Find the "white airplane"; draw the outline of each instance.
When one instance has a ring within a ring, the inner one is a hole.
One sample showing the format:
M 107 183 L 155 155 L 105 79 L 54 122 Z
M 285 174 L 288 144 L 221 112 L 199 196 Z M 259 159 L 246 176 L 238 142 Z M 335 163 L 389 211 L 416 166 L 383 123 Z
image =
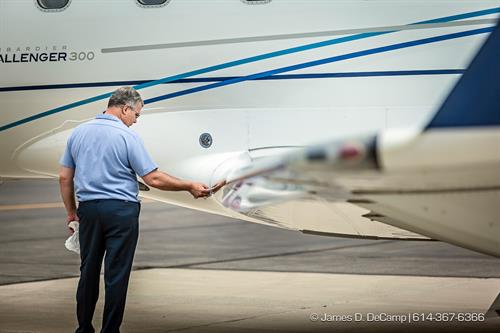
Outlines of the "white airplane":
M 108 97 L 118 86 L 133 85 L 145 99 L 143 114 L 134 129 L 139 133 L 160 169 L 178 177 L 213 184 L 225 179 L 228 185 L 207 200 L 194 200 L 186 193 L 164 192 L 142 186 L 141 196 L 207 212 L 307 233 L 365 238 L 436 239 L 500 257 L 500 108 L 499 31 L 496 27 L 500 11 L 499 0 L 455 1 L 423 1 L 237 0 L 200 1 L 190 0 L 131 0 L 109 1 L 59 0 L 0 0 L 0 177 L 5 178 L 56 177 L 58 162 L 72 128 L 105 110 Z

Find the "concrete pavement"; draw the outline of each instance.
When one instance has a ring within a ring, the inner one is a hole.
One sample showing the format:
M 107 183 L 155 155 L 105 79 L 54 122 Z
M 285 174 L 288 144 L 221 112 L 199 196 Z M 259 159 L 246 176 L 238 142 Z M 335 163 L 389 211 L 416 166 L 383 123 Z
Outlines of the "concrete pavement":
M 500 260 L 440 242 L 417 242 L 362 240 L 312 236 L 188 210 L 160 203 L 145 203 L 141 213 L 140 236 L 132 276 L 123 332 L 163 332 L 178 331 L 201 332 L 322 331 L 412 331 L 429 330 L 457 332 L 475 329 L 496 332 L 500 330 L 498 317 L 482 322 L 462 317 L 451 322 L 424 321 L 420 322 L 369 321 L 366 314 L 419 314 L 424 312 L 439 313 L 484 313 L 500 291 Z M 8 181 L 0 187 L 0 333 L 15 332 L 71 332 L 75 326 L 75 295 L 79 261 L 78 256 L 66 250 L 63 245 L 67 234 L 56 181 Z M 94 320 L 99 329 L 102 306 L 102 296 Z M 365 315 L 362 321 L 341 321 L 357 313 Z M 310 321 L 312 314 L 325 317 L 325 321 Z
M 469 332 L 473 329 L 480 329 L 484 332 L 498 332 L 500 318 L 483 320 L 481 316 L 494 299 L 493 294 L 500 289 L 500 279 L 365 275 L 273 272 L 185 269 L 152 269 L 135 271 L 132 275 L 122 332 L 136 332 L 153 333 L 182 331 L 187 332 L 299 332 L 324 331 L 367 332 L 408 330 L 412 331 L 429 330 L 457 332 Z M 76 325 L 74 295 L 77 279 L 76 278 L 0 286 L 0 332 L 45 332 L 50 333 L 69 332 Z M 430 321 L 429 313 L 436 319 L 444 313 L 454 313 L 456 318 L 450 322 Z M 96 327 L 100 327 L 103 295 L 101 296 L 94 322 Z

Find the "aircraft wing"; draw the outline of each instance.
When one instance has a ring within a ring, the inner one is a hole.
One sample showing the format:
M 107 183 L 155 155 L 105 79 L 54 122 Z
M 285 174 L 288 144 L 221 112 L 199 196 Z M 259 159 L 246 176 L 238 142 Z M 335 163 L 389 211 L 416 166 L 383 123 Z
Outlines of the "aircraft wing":
M 218 198 L 223 205 L 241 214 L 283 227 L 314 233 L 360 237 L 419 239 L 436 239 L 495 256 L 500 256 L 500 64 L 500 30 L 497 26 L 434 117 L 425 128 L 391 130 L 311 146 L 283 154 L 251 159 L 244 165 L 228 171 L 225 176 L 227 184 Z

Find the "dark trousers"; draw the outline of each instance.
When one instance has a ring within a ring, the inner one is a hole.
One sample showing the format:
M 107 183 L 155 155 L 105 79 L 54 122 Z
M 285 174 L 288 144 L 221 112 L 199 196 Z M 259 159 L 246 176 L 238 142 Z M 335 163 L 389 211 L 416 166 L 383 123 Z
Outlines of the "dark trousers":
M 104 272 L 105 288 L 105 302 L 102 327 L 101 333 L 118 333 L 123 316 L 130 273 L 138 237 L 138 220 L 140 209 L 139 203 L 116 200 L 93 200 L 79 203 L 77 214 L 80 220 L 79 233 L 81 264 L 80 269 L 81 273 L 76 296 L 77 302 L 77 315 L 79 326 L 75 333 L 95 333 L 92 321 L 95 308 L 99 295 L 99 282 L 102 260 L 105 253 L 105 268 Z

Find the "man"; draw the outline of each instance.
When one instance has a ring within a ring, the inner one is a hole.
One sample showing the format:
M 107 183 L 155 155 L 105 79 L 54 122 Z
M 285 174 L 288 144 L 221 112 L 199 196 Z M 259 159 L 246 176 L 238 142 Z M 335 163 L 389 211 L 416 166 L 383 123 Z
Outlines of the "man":
M 115 91 L 109 100 L 107 110 L 93 120 L 79 126 L 74 130 L 67 143 L 66 149 L 61 159 L 60 184 L 61 195 L 67 212 L 67 222 L 75 220 L 80 222 L 79 233 L 81 264 L 80 269 L 81 273 L 77 293 L 77 315 L 79 326 L 76 333 L 93 332 L 92 319 L 99 292 L 99 282 L 102 260 L 105 253 L 105 300 L 102 333 L 118 333 L 122 321 L 129 278 L 138 237 L 138 218 L 140 210 L 136 173 L 149 185 L 162 190 L 181 191 L 188 191 L 196 198 L 209 196 L 211 190 L 201 183 L 181 180 L 160 171 L 145 149 L 142 140 L 129 127 L 135 123 L 141 112 L 143 102 L 138 92 L 129 87 L 122 87 Z M 74 189 L 79 203 L 78 212 L 76 208 Z

